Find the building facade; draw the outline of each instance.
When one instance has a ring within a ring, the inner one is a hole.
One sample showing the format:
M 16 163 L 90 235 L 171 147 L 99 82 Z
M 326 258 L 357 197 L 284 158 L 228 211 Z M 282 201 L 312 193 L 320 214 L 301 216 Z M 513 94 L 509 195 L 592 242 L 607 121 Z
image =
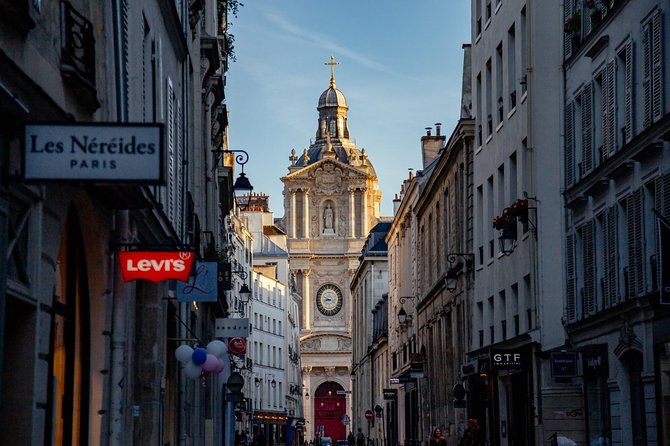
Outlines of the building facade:
M 211 172 L 216 163 L 210 150 L 222 148 L 227 123 L 222 104 L 225 67 L 226 2 L 168 2 L 159 0 L 139 3 L 122 1 L 3 2 L 0 39 L 0 109 L 2 157 L 0 161 L 0 248 L 8 261 L 0 264 L 0 364 L 2 371 L 0 406 L 3 441 L 12 444 L 54 445 L 87 444 L 117 445 L 138 443 L 209 444 L 224 438 L 221 426 L 221 376 L 209 375 L 204 381 L 188 379 L 174 355 L 179 343 L 209 342 L 214 336 L 214 319 L 225 314 L 227 302 L 222 296 L 215 304 L 193 305 L 176 301 L 174 282 L 123 281 L 118 254 L 128 250 L 188 250 L 201 261 L 210 245 L 218 244 L 222 218 L 217 203 L 230 204 L 230 169 L 221 169 L 218 181 L 207 181 L 202 172 Z M 28 182 L 22 167 L 24 124 L 39 122 L 65 124 L 71 128 L 85 122 L 120 128 L 129 122 L 159 126 L 163 145 L 160 183 L 94 180 L 105 167 L 97 157 L 81 158 L 80 173 L 88 169 L 88 179 Z M 214 234 L 206 244 L 204 233 Z
M 543 444 L 552 433 L 566 429 L 564 414 L 572 409 L 573 389 L 555 383 L 551 377 L 549 355 L 552 350 L 564 348 L 567 339 L 560 318 L 563 308 L 563 284 L 559 274 L 563 265 L 561 238 L 554 236 L 562 231 L 560 155 L 560 127 L 562 40 L 553 36 L 560 34 L 562 12 L 558 3 L 549 1 L 529 2 L 524 1 L 474 0 L 472 4 L 472 67 L 473 113 L 476 123 L 473 175 L 474 199 L 473 238 L 475 276 L 471 318 L 472 335 L 468 354 L 469 368 L 480 383 L 472 386 L 470 397 L 478 400 L 473 413 L 484 430 L 490 445 Z
M 382 221 L 372 228 L 361 253 L 360 262 L 350 286 L 353 301 L 352 320 L 352 365 L 351 424 L 348 429 L 355 433 L 360 427 L 375 444 L 386 445 L 389 438 L 395 438 L 394 431 L 395 423 L 386 421 L 386 413 L 395 412 L 394 400 L 385 401 L 384 390 L 390 388 L 388 336 L 388 269 L 386 235 L 390 226 L 390 221 Z M 372 420 L 366 419 L 365 414 L 369 410 L 375 414 Z
M 320 96 L 317 108 L 319 113 L 316 137 L 313 143 L 298 157 L 293 149 L 290 159 L 289 173 L 282 179 L 284 186 L 284 215 L 282 223 L 288 235 L 288 248 L 290 264 L 302 302 L 301 315 L 301 353 L 305 394 L 305 417 L 307 421 L 307 439 L 313 439 L 317 433 L 338 440 L 346 437 L 342 416 L 349 413 L 347 393 L 351 391 L 351 322 L 352 300 L 349 290 L 349 284 L 357 267 L 360 252 L 369 231 L 378 219 L 380 198 L 375 171 L 363 150 L 359 150 L 350 138 L 347 115 L 348 107 L 343 93 L 336 88 L 332 68 L 335 63 L 332 59 L 330 85 Z
M 583 2 L 567 1 L 564 12 L 565 70 L 564 155 L 566 290 L 565 326 L 568 334 L 570 351 L 575 357 L 580 373 L 571 380 L 580 393 L 574 405 L 583 409 L 574 428 L 574 439 L 590 443 L 598 441 L 615 445 L 670 444 L 668 357 L 670 341 L 668 300 L 665 296 L 667 283 L 663 277 L 669 252 L 660 247 L 670 212 L 668 159 L 670 119 L 668 110 L 670 71 L 668 67 L 670 16 L 667 2 L 651 1 L 627 2 Z

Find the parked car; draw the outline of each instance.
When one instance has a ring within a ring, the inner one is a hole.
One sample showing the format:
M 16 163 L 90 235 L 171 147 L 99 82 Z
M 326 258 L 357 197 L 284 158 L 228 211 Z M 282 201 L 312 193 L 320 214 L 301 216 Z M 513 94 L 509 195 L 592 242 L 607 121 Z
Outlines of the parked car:
M 321 437 L 321 446 L 332 446 L 332 441 L 331 437 Z

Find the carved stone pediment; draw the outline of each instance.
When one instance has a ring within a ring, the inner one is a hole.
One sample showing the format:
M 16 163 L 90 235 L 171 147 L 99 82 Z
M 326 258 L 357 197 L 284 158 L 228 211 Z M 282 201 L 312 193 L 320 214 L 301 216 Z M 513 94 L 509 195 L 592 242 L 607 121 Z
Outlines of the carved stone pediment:
M 330 195 L 336 192 L 340 192 L 342 188 L 343 178 L 343 171 L 332 163 L 323 163 L 323 165 L 312 172 L 310 176 L 314 177 L 315 184 L 317 193 L 321 193 L 326 195 Z
M 301 353 L 312 353 L 335 352 L 342 353 L 351 352 L 352 348 L 352 341 L 350 337 L 338 334 L 318 334 L 305 339 L 301 340 Z

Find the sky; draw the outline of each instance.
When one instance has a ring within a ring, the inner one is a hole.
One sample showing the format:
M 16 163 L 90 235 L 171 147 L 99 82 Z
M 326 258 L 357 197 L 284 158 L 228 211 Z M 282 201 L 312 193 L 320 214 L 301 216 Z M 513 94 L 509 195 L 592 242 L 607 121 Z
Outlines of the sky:
M 245 0 L 236 17 L 230 17 L 236 60 L 230 64 L 226 86 L 226 101 L 229 114 L 229 146 L 231 150 L 241 149 L 249 152 L 249 160 L 244 169 L 256 191 L 270 195 L 270 207 L 276 217 L 283 217 L 283 184 L 280 179 L 288 173 L 292 147 L 300 155 L 316 134 L 318 113 L 316 109 L 319 96 L 329 87 L 330 66 L 324 65 L 332 54 L 340 64 L 335 67 L 335 85 L 347 97 L 349 134 L 359 149 L 364 149 L 376 171 L 382 196 L 381 216 L 392 216 L 393 198 L 410 169 L 421 170 L 420 139 L 427 127 L 442 122 L 442 134 L 450 135 L 459 119 L 463 57 L 462 44 L 470 42 L 470 2 L 463 0 Z

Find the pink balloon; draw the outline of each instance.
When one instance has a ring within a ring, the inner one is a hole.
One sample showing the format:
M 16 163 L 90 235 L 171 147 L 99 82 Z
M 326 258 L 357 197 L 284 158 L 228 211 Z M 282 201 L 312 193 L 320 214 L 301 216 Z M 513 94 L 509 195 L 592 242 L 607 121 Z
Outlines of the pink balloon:
M 218 368 L 219 364 L 219 359 L 215 356 L 212 354 L 207 354 L 207 357 L 205 361 L 202 365 L 202 369 L 205 371 L 209 372 L 213 372 Z
M 219 359 L 219 364 L 216 370 L 215 369 L 215 373 L 220 373 L 224 370 L 225 366 L 223 360 Z

